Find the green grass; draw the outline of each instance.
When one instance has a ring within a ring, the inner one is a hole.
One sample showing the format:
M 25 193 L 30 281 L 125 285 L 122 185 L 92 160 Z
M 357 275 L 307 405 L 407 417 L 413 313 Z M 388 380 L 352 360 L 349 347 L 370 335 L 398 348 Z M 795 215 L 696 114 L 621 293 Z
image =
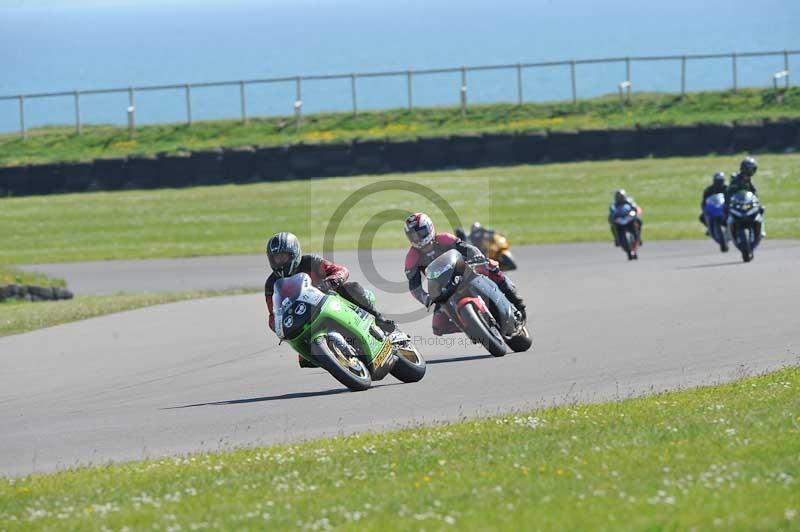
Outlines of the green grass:
M 625 187 L 644 208 L 645 240 L 705 238 L 697 220 L 701 193 L 715 170 L 735 170 L 742 155 L 572 163 L 313 180 L 149 191 L 108 192 L 0 199 L 0 264 L 22 264 L 67 261 L 194 256 L 262 252 L 266 237 L 280 230 L 291 230 L 300 236 L 306 250 L 321 250 L 324 232 L 335 211 L 347 196 L 365 185 L 401 180 L 414 184 L 414 192 L 389 190 L 368 197 L 342 218 L 336 248 L 401 248 L 407 245 L 401 229 L 402 212 L 429 211 L 440 230 L 451 230 L 436 200 L 431 200 L 421 187 L 425 186 L 442 195 L 465 224 L 477 219 L 506 233 L 513 244 L 609 240 L 610 236 L 605 219 L 614 188 Z M 800 238 L 800 182 L 797 178 L 800 154 L 760 155 L 760 169 L 755 180 L 765 207 L 769 238 Z M 395 208 L 377 221 L 382 222 L 373 241 L 359 242 L 361 232 L 373 215 Z
M 46 287 L 56 286 L 57 287 L 65 287 L 67 283 L 62 279 L 49 277 L 43 274 L 35 272 L 26 272 L 7 267 L 0 266 L 0 286 L 12 284 L 41 286 Z
M 27 332 L 34 330 L 103 315 L 156 305 L 184 300 L 247 293 L 247 290 L 235 289 L 233 290 L 197 291 L 166 293 L 119 294 L 106 296 L 78 296 L 71 300 L 44 302 L 25 302 L 9 301 L 0 303 L 0 337 Z
M 285 117 L 253 119 L 243 125 L 237 120 L 199 122 L 189 127 L 183 124 L 139 126 L 134 140 L 129 140 L 126 127 L 84 126 L 81 136 L 75 135 L 72 126 L 47 127 L 30 130 L 28 140 L 20 140 L 17 134 L 0 134 L 0 166 L 59 161 L 72 161 L 198 149 L 250 145 L 275 145 L 305 141 L 328 141 L 386 137 L 394 139 L 488 131 L 501 132 L 543 129 L 603 129 L 611 127 L 629 127 L 637 124 L 686 124 L 769 118 L 800 117 L 800 87 L 779 93 L 768 89 L 690 93 L 683 97 L 671 94 L 653 93 L 634 93 L 631 105 L 622 108 L 616 95 L 581 101 L 576 104 L 565 102 L 517 105 L 507 104 L 471 105 L 463 118 L 459 107 L 422 108 L 411 111 L 400 109 L 359 113 L 356 117 L 349 113 L 326 113 L 307 115 L 298 130 L 293 119 Z
M 178 457 L 0 480 L 0 529 L 12 530 L 172 529 L 281 530 L 295 529 L 404 530 L 436 529 L 475 530 L 709 530 L 799 530 L 800 518 L 800 370 L 793 368 L 728 384 L 597 405 L 575 405 L 424 428 L 311 441 L 298 444 Z

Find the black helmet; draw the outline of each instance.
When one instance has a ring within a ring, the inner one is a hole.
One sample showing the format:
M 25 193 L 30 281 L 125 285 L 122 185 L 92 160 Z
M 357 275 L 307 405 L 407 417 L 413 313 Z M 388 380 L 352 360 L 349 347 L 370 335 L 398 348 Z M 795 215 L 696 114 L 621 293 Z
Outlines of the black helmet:
M 625 190 L 623 189 L 619 189 L 615 192 L 614 196 L 614 200 L 615 204 L 620 205 L 628 202 L 628 198 Z
M 300 263 L 301 257 L 301 250 L 299 241 L 295 235 L 289 232 L 281 232 L 274 235 L 267 241 L 266 250 L 270 266 L 278 277 L 288 277 L 296 273 Z
M 740 173 L 747 177 L 751 177 L 755 175 L 758 167 L 756 160 L 752 157 L 747 157 L 741 161 L 740 166 Z
M 717 172 L 713 175 L 712 182 L 715 185 L 724 185 L 725 181 L 725 176 L 724 172 Z

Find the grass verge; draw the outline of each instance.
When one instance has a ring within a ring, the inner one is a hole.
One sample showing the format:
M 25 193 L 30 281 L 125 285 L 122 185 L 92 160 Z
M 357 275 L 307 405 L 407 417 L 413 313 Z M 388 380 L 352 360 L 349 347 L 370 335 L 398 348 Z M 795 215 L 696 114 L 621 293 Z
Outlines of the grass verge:
M 37 329 L 114 313 L 150 306 L 185 300 L 248 293 L 253 290 L 235 289 L 231 290 L 199 291 L 168 293 L 120 294 L 105 296 L 78 296 L 71 300 L 32 303 L 11 301 L 0 303 L 0 337 L 27 332 Z
M 0 266 L 0 286 L 12 284 L 41 286 L 46 287 L 65 287 L 67 283 L 62 279 L 56 278 L 52 278 L 40 273 L 20 271 L 9 267 Z
M 23 141 L 15 134 L 0 135 L 0 166 L 62 161 L 72 161 L 164 152 L 250 145 L 274 145 L 313 141 L 350 140 L 357 137 L 402 139 L 420 136 L 439 136 L 470 132 L 502 132 L 543 129 L 603 129 L 613 127 L 630 127 L 636 124 L 690 124 L 702 122 L 723 122 L 800 116 L 800 88 L 796 87 L 784 92 L 767 89 L 690 93 L 685 96 L 657 93 L 636 93 L 631 104 L 622 108 L 616 95 L 580 101 L 517 105 L 509 104 L 471 105 L 463 117 L 459 107 L 420 108 L 410 111 L 402 109 L 358 113 L 322 113 L 305 116 L 301 127 L 297 128 L 292 118 L 282 117 L 253 119 L 242 125 L 238 120 L 199 122 L 189 126 L 182 124 L 139 126 L 135 139 L 129 139 L 126 127 L 83 125 L 82 135 L 75 135 L 73 126 L 37 128 L 29 131 L 27 139 Z
M 456 529 L 670 530 L 679 529 L 772 530 L 800 528 L 800 369 L 793 368 L 728 384 L 598 405 L 574 405 L 448 425 L 314 441 L 297 444 L 173 458 L 0 480 L 0 528 L 11 530 L 52 529 L 237 529 L 333 529 L 383 530 Z
M 335 242 L 336 248 L 399 248 L 407 245 L 401 226 L 403 214 L 419 210 L 431 213 L 439 230 L 452 230 L 443 213 L 443 204 L 450 205 L 464 224 L 477 219 L 506 233 L 512 244 L 609 240 L 607 210 L 614 188 L 626 188 L 644 209 L 645 239 L 667 239 L 706 238 L 697 219 L 701 194 L 714 171 L 737 169 L 741 155 L 589 162 L 417 173 L 148 191 L 106 192 L 0 199 L 0 265 L 69 261 L 196 256 L 262 252 L 265 238 L 276 231 L 289 230 L 300 236 L 305 250 L 321 250 L 325 229 L 334 217 L 341 221 Z M 770 238 L 800 238 L 800 220 L 796 208 L 800 201 L 800 182 L 797 178 L 800 154 L 760 155 L 756 182 L 762 202 L 766 207 L 766 222 Z M 365 186 L 377 184 L 390 187 L 359 202 L 341 216 L 335 213 L 351 194 Z M 408 183 L 410 190 L 399 190 L 391 184 L 394 179 Z M 367 241 L 359 242 L 365 229 Z

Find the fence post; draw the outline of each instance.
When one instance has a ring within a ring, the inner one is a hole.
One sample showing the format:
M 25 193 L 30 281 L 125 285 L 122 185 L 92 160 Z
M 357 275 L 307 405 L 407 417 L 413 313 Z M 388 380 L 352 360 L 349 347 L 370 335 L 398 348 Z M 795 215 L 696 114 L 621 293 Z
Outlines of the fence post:
M 351 77 L 351 87 L 352 105 L 353 115 L 356 116 L 357 114 L 357 103 L 356 80 L 356 74 L 352 72 Z
M 407 82 L 407 86 L 408 108 L 410 112 L 413 108 L 413 82 L 412 77 L 413 79 L 413 73 L 411 69 L 409 69 L 406 74 Z
M 631 61 L 629 57 L 625 57 L 626 69 L 626 81 L 631 82 Z M 629 101 L 630 97 L 630 88 L 631 84 L 629 83 L 626 87 L 626 101 Z
M 76 90 L 74 93 L 75 120 L 75 129 L 76 135 L 80 135 L 81 133 L 80 105 L 80 92 Z
M 192 113 L 191 92 L 191 88 L 189 84 L 184 84 L 185 92 L 186 109 L 187 117 L 187 125 L 192 126 Z
M 738 91 L 738 83 L 737 60 L 737 55 L 734 51 L 731 55 L 732 61 L 732 65 L 733 87 L 733 91 Z
M 467 89 L 466 72 L 466 68 L 462 66 L 461 71 L 461 78 L 460 97 L 462 117 L 465 116 L 467 103 Z
M 785 81 L 785 87 L 787 90 L 790 86 L 789 73 L 789 55 L 787 50 L 784 50 L 783 54 L 784 58 L 784 71 L 786 72 Z
M 128 91 L 129 101 L 129 106 L 133 107 L 134 106 L 135 106 L 134 92 L 134 88 L 133 87 L 129 87 Z
M 685 97 L 686 91 L 686 56 L 684 55 L 681 59 L 681 95 Z
M 243 124 L 247 122 L 246 106 L 245 83 L 243 80 L 239 82 L 240 94 L 241 117 L 241 121 Z
M 295 77 L 296 98 L 294 103 L 295 125 L 297 131 L 301 127 L 302 114 L 302 104 L 303 106 L 302 98 L 301 77 L 299 76 Z
M 27 133 L 25 124 L 24 111 L 24 96 L 20 94 L 18 98 L 19 100 L 19 104 L 20 126 L 20 135 L 23 140 L 27 138 Z
M 571 77 L 572 97 L 572 101 L 574 105 L 577 101 L 576 80 L 576 67 L 575 60 L 570 61 L 571 73 Z
M 522 106 L 523 102 L 523 94 L 522 71 L 522 65 L 518 63 L 516 67 L 517 73 L 517 87 L 518 105 Z

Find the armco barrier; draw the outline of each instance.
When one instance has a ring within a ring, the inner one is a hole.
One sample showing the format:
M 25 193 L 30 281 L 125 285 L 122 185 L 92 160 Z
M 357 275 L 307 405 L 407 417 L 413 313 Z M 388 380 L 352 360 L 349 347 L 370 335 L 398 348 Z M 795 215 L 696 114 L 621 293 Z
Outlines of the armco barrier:
M 485 147 L 483 136 L 476 133 L 450 136 L 447 154 L 448 165 L 462 167 L 474 167 L 478 165 L 482 159 Z
M 579 137 L 577 131 L 553 131 L 548 133 L 547 152 L 551 161 L 556 161 L 563 162 L 575 160 L 580 158 L 580 154 Z
M 458 135 L 447 138 L 426 137 L 411 141 L 360 140 L 327 144 L 314 143 L 274 147 L 220 149 L 115 159 L 100 159 L 90 162 L 0 167 L 0 195 L 7 196 L 131 188 L 176 187 L 222 183 L 239 183 L 373 173 L 540 162 L 718 153 L 799 150 L 800 146 L 800 118 L 772 121 L 743 122 L 735 124 L 700 124 L 692 126 L 649 127 L 575 132 L 555 132 L 489 133 L 481 135 Z
M 639 142 L 640 152 L 642 156 L 652 155 L 658 157 L 671 156 L 671 138 L 673 127 L 641 127 L 639 130 Z
M 419 151 L 419 143 L 415 140 L 404 140 L 406 141 L 388 142 L 385 147 L 385 152 L 386 160 L 389 171 L 396 171 L 400 172 L 411 171 L 418 167 Z
M 92 182 L 89 188 L 91 190 L 118 190 L 122 188 L 126 178 L 126 166 L 127 160 L 124 158 L 115 158 L 113 159 L 101 159 L 95 160 L 92 169 Z
M 235 183 L 243 183 L 254 182 L 260 180 L 260 175 L 256 167 L 256 152 L 255 148 L 249 146 L 233 148 L 224 150 L 222 157 L 223 174 L 227 181 Z
M 483 155 L 480 164 L 484 166 L 492 166 L 511 165 L 516 162 L 513 146 L 515 137 L 513 134 L 495 133 L 487 133 L 483 135 Z
M 216 148 L 206 150 L 191 152 L 190 163 L 194 180 L 192 184 L 197 185 L 213 185 L 225 183 L 222 164 L 222 159 L 223 149 Z
M 608 159 L 610 156 L 610 144 L 608 131 L 604 130 L 586 130 L 578 132 L 578 138 L 577 142 L 580 153 L 584 154 L 582 158 L 593 159 Z
M 639 133 L 637 129 L 628 128 L 626 129 L 616 129 L 608 130 L 609 156 L 612 158 L 624 159 L 629 158 L 636 158 L 642 156 Z
M 670 134 L 671 142 L 671 155 L 693 155 L 702 153 L 702 144 L 700 144 L 700 128 L 697 126 L 673 126 Z
M 62 163 L 60 171 L 63 178 L 63 182 L 64 190 L 68 192 L 80 192 L 85 191 L 90 187 L 92 180 L 93 162 L 68 162 Z
M 159 177 L 160 179 L 160 186 L 167 188 L 176 188 L 188 186 L 194 181 L 191 162 L 190 153 L 179 152 L 175 153 L 158 155 L 161 166 Z
M 259 177 L 265 181 L 276 181 L 288 179 L 290 176 L 289 153 L 288 146 L 279 146 L 275 147 L 266 147 L 257 149 L 255 153 L 255 169 Z
M 29 167 L 28 178 L 29 182 L 28 187 L 31 194 L 40 195 L 63 190 L 63 179 L 61 175 L 59 162 L 52 164 L 34 165 Z
M 546 132 L 526 132 L 520 133 L 514 138 L 512 147 L 514 152 L 516 161 L 523 163 L 537 163 L 542 161 L 547 157 L 548 139 Z
M 350 143 L 340 142 L 335 143 L 320 144 L 317 149 L 320 160 L 319 176 L 345 176 L 353 173 L 353 162 L 351 156 Z
M 386 140 L 364 140 L 356 139 L 352 145 L 351 152 L 354 169 L 356 173 L 372 174 L 384 171 L 386 164 L 385 150 Z
M 290 174 L 296 177 L 304 178 L 321 175 L 321 155 L 320 144 L 299 144 L 289 146 L 288 154 L 289 156 L 289 166 Z
M 418 149 L 418 164 L 420 169 L 439 169 L 453 166 L 448 157 L 449 139 L 440 137 L 421 137 L 417 139 Z
M 715 124 L 699 124 L 699 128 L 701 144 L 704 148 L 703 152 L 721 154 L 730 153 L 733 148 L 733 125 L 726 123 L 719 123 Z
M 123 189 L 142 189 L 155 188 L 160 185 L 160 179 L 161 163 L 156 156 L 136 156 L 134 157 L 129 157 L 126 165 L 127 173 L 125 181 L 123 185 Z
M 765 142 L 764 129 L 764 124 L 760 121 L 755 122 L 735 122 L 733 130 L 733 145 L 735 151 L 747 151 L 756 150 L 764 147 Z
M 765 147 L 770 151 L 782 151 L 790 147 L 794 146 L 798 138 L 800 122 L 796 121 L 782 120 L 778 121 L 764 122 Z

